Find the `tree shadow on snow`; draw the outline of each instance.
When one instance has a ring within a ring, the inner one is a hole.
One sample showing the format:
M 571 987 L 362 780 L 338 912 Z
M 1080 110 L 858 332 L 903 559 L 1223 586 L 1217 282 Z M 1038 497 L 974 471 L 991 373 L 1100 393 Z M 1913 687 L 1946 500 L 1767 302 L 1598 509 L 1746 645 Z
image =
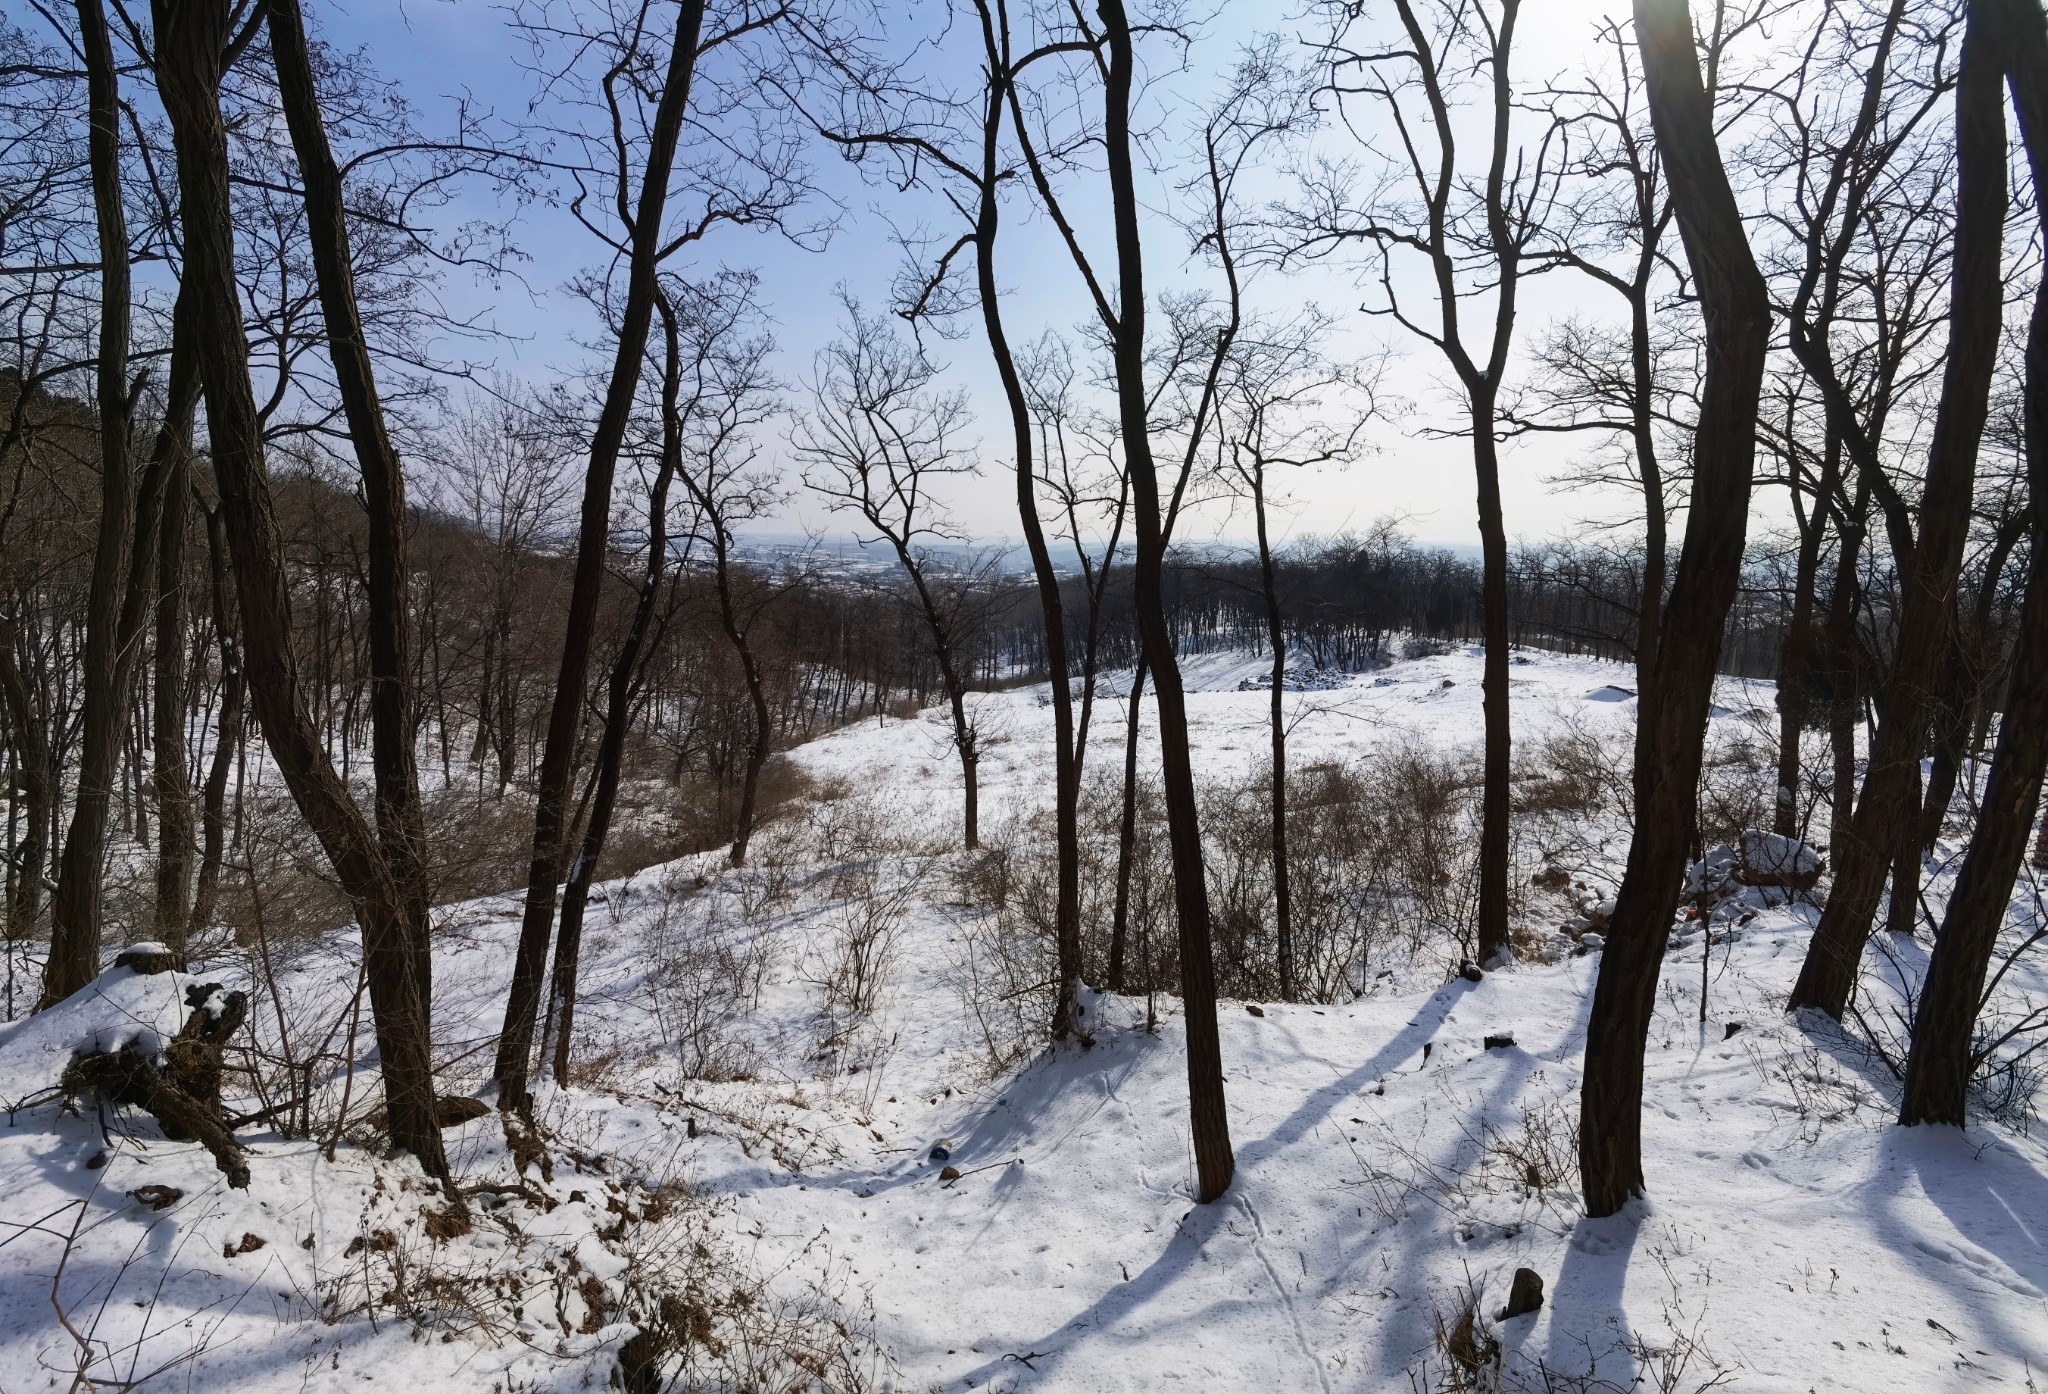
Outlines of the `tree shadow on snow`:
M 1345 1102 L 1400 1065 L 1419 1054 L 1424 1043 L 1433 1039 L 1447 1016 L 1472 991 L 1472 984 L 1456 979 L 1433 994 L 1408 1024 L 1359 1066 L 1313 1092 L 1263 1136 L 1237 1148 L 1234 1189 L 1212 1205 L 1191 1207 L 1159 1255 L 1144 1269 L 1102 1295 L 1049 1332 L 1026 1343 L 1025 1349 L 1044 1353 L 1033 1356 L 1032 1367 L 1041 1377 L 1060 1364 L 1074 1343 L 1086 1334 L 1108 1330 L 1138 1314 L 1170 1291 L 1181 1278 L 1202 1261 L 1207 1245 L 1247 1207 L 1231 1202 L 1261 1163 L 1306 1137 Z M 961 1388 L 976 1388 L 1012 1370 L 1005 1356 L 976 1366 L 956 1381 Z M 1012 1129 L 1030 1119 L 1030 1109 L 1008 1120 Z M 1224 1314 L 1213 1311 L 1203 1314 L 1205 1320 L 1220 1321 Z

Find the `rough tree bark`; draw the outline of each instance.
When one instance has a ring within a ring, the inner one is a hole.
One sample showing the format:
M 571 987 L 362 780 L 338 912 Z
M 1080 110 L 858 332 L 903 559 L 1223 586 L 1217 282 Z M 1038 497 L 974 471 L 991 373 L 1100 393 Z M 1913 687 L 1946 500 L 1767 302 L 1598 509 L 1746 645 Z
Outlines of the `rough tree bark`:
M 678 408 L 681 373 L 679 334 L 674 309 L 658 288 L 656 294 L 664 331 L 661 461 L 649 496 L 647 556 L 631 621 L 608 678 L 606 711 L 590 808 L 579 849 L 564 888 L 543 1040 L 543 1058 L 552 1054 L 552 1071 L 557 1084 L 566 1084 L 570 1064 L 582 925 L 592 884 L 605 849 L 619 786 L 638 673 L 668 562 L 667 503 L 683 450 L 683 425 Z
M 392 1141 L 415 1155 L 431 1176 L 449 1176 L 435 1109 L 430 1038 L 408 970 L 407 908 L 372 829 L 334 769 L 299 688 L 283 545 L 272 505 L 261 424 L 253 395 L 235 266 L 234 239 L 220 83 L 229 50 L 229 9 L 224 0 L 156 0 L 154 10 L 159 88 L 173 131 L 186 259 L 181 294 L 193 296 L 195 351 L 206 402 L 211 450 L 239 597 L 249 696 L 270 754 L 359 918 L 370 975 L 372 1010 Z
M 1160 490 L 1152 451 L 1145 380 L 1145 302 L 1142 243 L 1129 120 L 1134 68 L 1131 28 L 1121 0 L 1101 0 L 1099 11 L 1109 54 L 1104 85 L 1104 140 L 1115 231 L 1118 312 L 1112 341 L 1121 435 L 1135 499 L 1137 620 L 1155 689 L 1179 928 L 1191 1126 L 1200 1202 L 1214 1201 L 1228 1189 L 1234 1172 L 1220 1057 L 1209 910 L 1183 687 L 1173 641 L 1166 624 L 1162 592 L 1164 552 Z
M 1988 51 L 1981 15 L 1973 6 L 1967 17 L 1956 95 L 1957 195 L 1947 357 L 1920 508 L 1920 530 L 1901 578 L 1901 611 L 1890 673 L 1885 686 L 1885 717 L 1872 745 L 1862 792 L 1847 837 L 1836 838 L 1834 884 L 1789 1001 L 1791 1009 L 1814 1008 L 1839 1019 L 1847 1005 L 1898 838 L 1898 823 L 1918 820 L 1917 776 L 1946 613 L 1957 581 L 1968 530 L 1977 452 L 1987 415 L 2002 314 L 2001 262 L 2007 203 L 2004 169 L 2005 132 L 1997 54 Z
M 131 550 L 136 538 L 136 485 L 130 455 L 131 408 L 140 385 L 128 382 L 131 322 L 129 244 L 121 187 L 119 78 L 103 6 L 96 0 L 76 0 L 87 79 L 88 152 L 100 259 L 100 287 L 96 382 L 101 479 L 100 514 L 89 587 L 81 681 L 83 692 L 79 761 L 71 820 L 60 858 L 42 1000 L 46 1006 L 81 988 L 98 973 L 106 829 L 123 724 L 128 714 L 126 685 L 120 681 L 123 652 L 117 632 Z
M 2048 762 L 2048 283 L 2037 288 L 2025 354 L 2024 430 L 2032 540 L 2019 637 L 2014 651 L 2006 707 L 1978 825 L 1946 909 L 1916 1008 L 1899 1121 L 1964 1126 L 1969 1078 L 1978 1060 L 1973 1039 L 1987 973 L 2027 843 Z M 1988 47 L 2003 57 L 2036 191 L 2036 209 L 2048 191 L 2048 19 L 2034 0 L 1972 0 L 1970 24 L 1984 24 Z M 1990 146 L 1990 129 L 1971 133 L 1983 141 L 1981 160 L 2004 145 Z M 1998 101 L 1995 84 L 1986 106 Z
M 1702 749 L 1726 614 L 1739 581 L 1753 471 L 1758 406 L 1768 345 L 1771 309 L 1716 142 L 1712 101 L 1702 83 L 1687 0 L 1636 0 L 1634 11 L 1652 120 L 1704 321 L 1707 364 L 1693 452 L 1694 482 L 1684 538 L 1670 596 L 1659 626 L 1653 681 L 1642 684 L 1634 766 L 1635 832 L 1600 968 L 1589 1022 L 1579 1139 L 1582 1188 L 1589 1215 L 1610 1215 L 1643 1190 L 1640 1137 L 1643 1054 L 1668 932 L 1678 900 L 1695 817 Z
M 522 924 L 494 1068 L 501 1109 L 524 1109 L 529 1103 L 530 1058 L 568 831 L 568 803 L 598 602 L 604 581 L 613 477 L 642 368 L 652 316 L 669 183 L 684 121 L 704 17 L 704 0 L 682 0 L 630 231 L 628 277 L 615 356 L 589 454 L 563 648 L 545 738 L 537 791 L 534 833 Z

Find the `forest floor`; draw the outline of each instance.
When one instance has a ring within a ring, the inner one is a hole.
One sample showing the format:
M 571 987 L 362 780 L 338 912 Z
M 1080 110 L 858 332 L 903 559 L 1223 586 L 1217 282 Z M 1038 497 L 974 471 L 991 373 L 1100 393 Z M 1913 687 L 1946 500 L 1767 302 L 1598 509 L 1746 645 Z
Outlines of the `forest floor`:
M 609 884 L 590 913 L 572 1085 L 542 1092 L 537 1139 L 487 1114 L 447 1132 L 469 1213 L 461 1216 L 410 1162 L 376 1152 L 374 1042 L 353 1016 L 358 951 L 342 933 L 264 974 L 238 953 L 177 976 L 110 970 L 87 992 L 0 1035 L 0 1394 L 59 1388 L 545 1391 L 606 1388 L 636 1328 L 691 1372 L 678 1387 L 994 1390 L 1846 1390 L 2032 1389 L 2048 1378 L 2048 1156 L 2027 1103 L 1966 1131 L 1896 1128 L 1886 1020 L 1925 962 L 1926 937 L 1879 936 L 1857 1035 L 1782 1012 L 1816 912 L 1793 897 L 1749 895 L 1711 926 L 1675 931 L 1649 1041 L 1643 1126 L 1648 1199 L 1607 1220 L 1580 1217 L 1573 1150 L 1585 1023 L 1600 956 L 1578 914 L 1614 887 L 1627 829 L 1591 814 L 1519 846 L 1522 868 L 1563 870 L 1568 886 L 1521 892 L 1522 961 L 1467 981 L 1449 944 L 1369 961 L 1358 997 L 1320 1005 L 1224 1002 L 1219 1011 L 1237 1180 L 1217 1203 L 1194 1204 L 1178 1001 L 1089 996 L 1091 1045 L 1009 1055 L 1005 1008 L 990 992 L 988 915 L 957 839 L 960 795 L 943 728 L 915 718 L 863 724 L 795 751 L 825 796 L 763 833 L 754 868 L 735 873 L 707 855 Z M 313 1083 L 312 1118 L 350 1117 L 338 1136 L 249 1124 L 251 1186 L 230 1191 L 201 1147 L 164 1141 L 144 1117 L 62 1108 L 50 1092 L 73 1051 L 176 1028 L 192 981 L 254 987 L 260 1076 L 231 1076 L 231 1108 L 253 1112 Z M 1295 767 L 1421 745 L 1470 749 L 1480 725 L 1479 658 L 1465 651 L 1398 663 L 1337 689 L 1286 693 Z M 445 908 L 435 952 L 436 1025 L 448 1093 L 483 1086 L 519 911 L 509 894 Z M 1051 719 L 1040 688 L 982 698 L 984 840 L 1017 836 L 1047 799 Z M 1514 669 L 1518 741 L 1565 729 L 1623 749 L 1634 713 L 1625 668 L 1537 653 Z M 1204 779 L 1242 778 L 1265 760 L 1268 692 L 1239 689 L 1264 660 L 1192 661 L 1190 717 Z M 1727 682 L 1714 726 L 1734 741 L 1759 731 L 1769 686 Z M 1123 703 L 1099 706 L 1090 762 L 1120 766 Z M 1544 1279 L 1540 1311 L 1495 1321 L 1518 1267 Z M 2000 991 L 2041 996 L 2048 976 L 2024 963 Z M 1474 1384 L 1445 1345 L 1485 1366 Z

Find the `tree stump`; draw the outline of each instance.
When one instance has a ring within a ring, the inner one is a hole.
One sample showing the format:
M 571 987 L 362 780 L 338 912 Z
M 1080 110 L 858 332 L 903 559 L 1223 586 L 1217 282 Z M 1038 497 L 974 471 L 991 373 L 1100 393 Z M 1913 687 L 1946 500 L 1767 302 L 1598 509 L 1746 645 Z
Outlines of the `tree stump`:
M 61 1083 L 67 1094 L 92 1097 L 102 1104 L 127 1104 L 141 1109 L 155 1118 L 168 1140 L 198 1142 L 207 1148 L 232 1187 L 247 1188 L 250 1177 L 245 1152 L 225 1122 L 220 1101 L 222 1046 L 247 1018 L 248 994 L 209 983 L 189 986 L 185 996 L 190 1012 L 178 1035 L 164 1045 L 161 1065 L 153 1055 L 132 1042 L 115 1051 L 79 1055 L 67 1067 Z

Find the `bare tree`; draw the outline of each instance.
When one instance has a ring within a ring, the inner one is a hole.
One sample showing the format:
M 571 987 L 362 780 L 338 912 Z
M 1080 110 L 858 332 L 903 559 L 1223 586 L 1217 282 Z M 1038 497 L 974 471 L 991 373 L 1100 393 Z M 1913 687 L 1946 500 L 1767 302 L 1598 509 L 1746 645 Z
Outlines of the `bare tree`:
M 1360 371 L 1327 361 L 1321 348 L 1331 321 L 1312 308 L 1283 323 L 1250 322 L 1239 331 L 1224 379 L 1218 426 L 1228 465 L 1252 510 L 1260 590 L 1271 660 L 1269 709 L 1271 844 L 1278 985 L 1282 999 L 1295 999 L 1297 990 L 1287 835 L 1287 643 L 1269 516 L 1278 471 L 1342 463 L 1356 452 L 1359 435 L 1371 414 L 1369 382 Z
M 1663 379 L 1653 302 L 1666 269 L 1664 239 L 1674 210 L 1644 107 L 1642 76 L 1631 53 L 1632 35 L 1620 22 L 1606 21 L 1598 28 L 1598 45 L 1612 55 L 1612 72 L 1591 74 L 1579 85 L 1552 88 L 1547 94 L 1553 120 L 1580 141 L 1561 162 L 1572 186 L 1554 207 L 1545 245 L 1550 254 L 1622 300 L 1627 327 L 1610 329 L 1575 316 L 1552 328 L 1535 347 L 1533 370 L 1519 391 L 1507 392 L 1501 415 L 1514 431 L 1599 432 L 1627 442 L 1620 472 L 1640 496 L 1644 565 L 1634 644 L 1640 682 L 1654 667 L 1656 628 L 1664 597 L 1672 499 L 1658 434 L 1674 429 L 1672 390 Z M 1596 471 L 1588 483 L 1609 483 L 1606 471 Z
M 1635 0 L 1636 27 L 1653 127 L 1704 321 L 1707 359 L 1698 428 L 1693 441 L 1693 491 L 1679 563 L 1660 623 L 1652 676 L 1640 695 L 1633 776 L 1635 828 L 1590 1011 L 1578 1138 L 1582 1188 L 1589 1215 L 1610 1215 L 1643 1190 L 1640 1138 L 1643 1055 L 1665 949 L 1693 833 L 1704 740 L 1726 615 L 1740 579 L 1770 318 L 1768 298 L 1716 140 L 1713 99 L 1703 82 L 1687 0 Z
M 268 749 L 352 903 L 362 929 L 391 1133 L 395 1144 L 414 1153 L 432 1176 L 449 1176 L 435 1108 L 429 1029 L 416 955 L 425 949 L 412 935 L 412 905 L 374 832 L 334 770 L 300 692 L 291 635 L 289 589 L 271 495 L 235 276 L 233 212 L 228 191 L 227 135 L 220 102 L 221 76 L 253 29 L 236 30 L 228 6 L 216 3 L 155 5 L 156 67 L 175 142 L 185 263 L 180 297 L 190 297 L 195 353 L 206 400 L 210 443 L 237 583 L 250 694 Z
M 810 389 L 812 408 L 799 423 L 793 443 L 804 466 L 804 483 L 834 511 L 852 513 L 872 539 L 888 546 L 898 560 L 939 670 L 951 716 L 952 741 L 962 769 L 964 844 L 970 851 L 979 845 L 977 768 L 980 756 L 980 727 L 967 705 L 967 674 L 963 650 L 981 620 L 981 581 L 992 562 L 969 558 L 962 567 L 934 553 L 933 543 L 965 544 L 936 494 L 946 480 L 979 472 L 963 436 L 969 420 L 964 392 L 937 388 L 938 367 L 848 296 L 842 338 L 820 352 Z
M 570 448 L 559 425 L 581 425 L 568 402 L 558 396 L 521 393 L 513 383 L 503 382 L 462 402 L 437 444 L 440 505 L 464 523 L 477 550 L 479 601 L 467 645 L 478 665 L 470 760 L 477 770 L 480 796 L 486 757 L 495 754 L 497 792 L 501 799 L 519 773 L 519 720 L 531 668 L 524 660 L 518 618 L 529 611 L 535 563 L 558 532 L 571 485 L 565 467 Z
M 1962 67 L 1957 80 L 1956 217 L 1947 346 L 1939 403 L 1920 502 L 1917 537 L 1873 476 L 1871 487 L 1886 509 L 1901 565 L 1901 605 L 1886 691 L 1886 714 L 1871 751 L 1863 792 L 1847 837 L 1838 840 L 1833 887 L 1791 996 L 1792 1007 L 1815 1007 L 1835 1017 L 1845 1011 L 1887 871 L 1897 853 L 1901 819 L 1917 832 L 1918 774 L 1928 715 L 1927 697 L 1942 649 L 1943 626 L 1967 536 L 1978 448 L 1985 426 L 2003 308 L 2001 263 L 2007 202 L 2002 153 L 2006 145 L 1996 55 L 1987 52 L 1981 17 L 1973 10 L 1966 20 Z M 1868 471 L 1871 447 L 1850 411 L 1824 352 L 1793 320 L 1793 346 L 1821 388 L 1859 467 Z M 1874 110 L 1888 66 L 1880 48 L 1866 88 L 1866 111 Z
M 575 190 L 570 209 L 623 269 L 623 283 L 606 321 L 617 326 L 601 406 L 590 440 L 564 637 L 537 784 L 534 833 L 521 931 L 494 1068 L 501 1108 L 526 1107 L 532 1047 L 559 885 L 568 860 L 572 783 L 609 533 L 614 474 L 645 364 L 659 268 L 723 224 L 756 224 L 803 236 L 786 218 L 809 190 L 798 150 L 762 113 L 759 103 L 778 88 L 766 70 L 782 59 L 753 50 L 791 24 L 816 38 L 826 26 L 821 13 L 765 0 L 735 0 L 712 9 L 704 0 L 681 0 L 671 28 L 654 0 L 625 0 L 589 14 L 541 1 L 520 13 L 548 93 L 588 121 L 552 134 L 574 152 L 565 174 Z M 610 308 L 614 291 L 609 271 L 586 279 L 587 294 Z M 712 57 L 728 60 L 729 72 L 707 73 Z M 736 139 L 720 122 L 746 126 Z
M 119 73 L 102 4 L 83 0 L 77 6 L 81 49 L 87 72 L 88 140 L 98 241 L 100 285 L 96 376 L 101 486 L 99 527 L 86 620 L 83 746 L 69 831 L 64 844 L 53 907 L 51 951 L 45 963 L 43 1001 L 47 1005 L 79 989 L 97 973 L 108 811 L 122 727 L 127 715 L 131 652 L 119 631 L 131 552 L 137 539 L 137 488 L 130 442 L 131 421 L 142 384 L 128 381 L 132 321 L 130 247 L 120 169 L 121 127 Z
M 221 693 L 215 724 L 214 745 L 201 794 L 200 816 L 201 848 L 188 924 L 188 934 L 211 927 L 225 851 L 227 829 L 226 794 L 228 780 L 243 742 L 246 687 L 236 626 L 232 617 L 232 582 L 223 510 L 218 504 L 204 509 L 209 607 L 216 649 Z
M 624 749 L 643 663 L 660 636 L 653 632 L 657 601 L 671 563 L 669 540 L 669 495 L 685 448 L 683 411 L 680 400 L 685 370 L 676 314 L 669 297 L 657 286 L 656 294 L 664 330 L 656 472 L 648 492 L 646 553 L 632 617 L 609 674 L 604 722 L 581 844 L 564 886 L 541 1050 L 543 1060 L 551 1058 L 557 1083 L 566 1083 L 571 1055 L 582 924 L 590 890 L 605 850 L 623 767 Z
M 1111 199 L 1117 277 L 1114 309 L 1101 289 L 1094 292 L 1113 351 L 1121 440 L 1132 483 L 1137 544 L 1135 584 L 1137 621 L 1155 689 L 1180 935 L 1182 990 L 1187 1041 L 1191 1131 L 1197 1171 L 1197 1199 L 1206 1204 L 1222 1196 L 1236 1170 L 1225 1105 L 1216 1016 L 1210 916 L 1184 698 L 1177 654 L 1165 621 L 1161 584 L 1166 538 L 1146 387 L 1146 291 L 1130 118 L 1136 67 L 1131 24 L 1121 0 L 1101 0 L 1101 33 L 1087 35 L 1103 95 L 1102 139 Z M 1216 336 L 1216 353 L 1202 391 L 1204 402 L 1213 402 L 1215 377 L 1235 335 L 1235 304 L 1231 323 Z M 1083 271 L 1089 269 L 1069 238 Z
M 1507 546 L 1499 483 L 1499 403 L 1513 345 L 1521 279 L 1554 263 L 1541 232 L 1559 181 L 1556 126 L 1547 127 L 1532 147 L 1521 140 L 1516 124 L 1517 95 L 1509 69 L 1521 0 L 1489 5 L 1449 0 L 1420 7 L 1408 0 L 1394 0 L 1400 29 L 1392 41 L 1359 30 L 1362 11 L 1352 4 L 1326 5 L 1327 32 L 1317 43 L 1327 70 L 1326 90 L 1341 109 L 1363 98 L 1395 125 L 1399 140 L 1368 189 L 1351 164 L 1325 161 L 1305 172 L 1299 204 L 1289 213 L 1286 255 L 1294 259 L 1321 257 L 1361 243 L 1376 252 L 1374 309 L 1444 356 L 1458 382 L 1474 459 L 1484 574 L 1484 742 L 1478 952 L 1487 961 L 1507 950 L 1511 755 Z M 1476 89 L 1488 136 L 1483 174 L 1461 166 L 1457 135 L 1466 85 Z M 1403 291 L 1403 260 L 1419 260 L 1434 298 L 1434 309 L 1413 306 Z M 1485 336 L 1469 343 L 1464 319 L 1468 310 L 1487 324 Z
M 657 269 L 671 235 L 665 223 L 670 184 L 703 35 L 705 0 L 684 0 L 678 9 L 665 67 L 658 75 L 648 70 L 653 6 L 645 3 L 624 27 L 607 35 L 616 50 L 602 85 L 615 120 L 645 120 L 643 150 L 620 145 L 612 175 L 619 223 L 628 231 L 627 284 L 613 361 L 586 468 L 573 583 L 537 792 L 533 850 L 521 929 L 494 1070 L 501 1109 L 527 1108 L 529 1061 L 568 828 L 568 797 L 609 531 L 613 477 L 639 381 L 654 307 Z M 637 206 L 628 205 L 635 173 L 639 179 Z
M 1056 1041 L 1079 1033 L 1081 964 L 1078 805 L 1090 691 L 1083 691 L 1083 718 L 1076 724 L 1065 600 L 1040 513 L 1041 464 L 1033 434 L 1038 417 L 1024 363 L 1011 342 L 1002 304 L 998 255 L 1006 183 L 1013 178 L 1014 142 L 1005 141 L 1005 125 L 1019 119 L 1018 84 L 1030 69 L 1066 51 L 1059 41 L 1018 52 L 1007 5 L 971 0 L 972 28 L 982 80 L 978 87 L 956 96 L 945 84 L 907 77 L 903 65 L 865 53 L 836 55 L 830 63 L 840 78 L 841 112 L 835 120 L 816 120 L 818 130 L 859 162 L 878 154 L 888 159 L 890 181 L 902 189 L 939 189 L 965 228 L 934 257 L 912 239 L 905 239 L 912 258 L 899 312 L 915 328 L 929 322 L 941 327 L 972 309 L 991 354 L 1008 411 L 1017 509 L 1038 595 L 1054 721 L 1056 884 L 1055 931 L 1058 972 L 1050 1030 Z M 972 250 L 973 293 L 964 295 L 950 284 L 963 253 Z
M 1904 1081 L 1900 1122 L 1965 1125 L 1969 1081 L 1974 1070 L 2002 1041 L 1978 1046 L 1974 1030 L 1986 993 L 1985 980 L 2026 846 L 2048 760 L 2048 279 L 2037 286 L 2026 347 L 2023 415 L 2031 548 L 2020 629 L 1998 742 L 1979 820 L 1947 908 L 1921 987 Z M 1958 90 L 1958 158 L 1987 163 L 2003 143 L 1994 65 L 2003 67 L 2018 116 L 2039 211 L 2048 188 L 2048 20 L 2031 0 L 1972 0 L 1965 43 L 1963 84 L 1985 81 L 1991 92 Z
M 735 528 L 769 514 L 785 496 L 776 478 L 761 467 L 752 433 L 778 409 L 770 394 L 776 386 L 765 365 L 774 343 L 765 333 L 745 334 L 759 315 L 754 278 L 730 273 L 706 285 L 678 285 L 662 298 L 664 337 L 684 359 L 691 395 L 677 410 L 676 426 L 688 448 L 677 468 L 699 518 L 698 528 L 709 545 L 720 628 L 740 661 L 752 717 L 752 729 L 729 857 L 733 867 L 745 865 L 756 819 L 760 777 L 775 739 L 766 679 L 752 633 L 767 606 L 788 594 L 790 587 L 749 575 L 735 554 Z

